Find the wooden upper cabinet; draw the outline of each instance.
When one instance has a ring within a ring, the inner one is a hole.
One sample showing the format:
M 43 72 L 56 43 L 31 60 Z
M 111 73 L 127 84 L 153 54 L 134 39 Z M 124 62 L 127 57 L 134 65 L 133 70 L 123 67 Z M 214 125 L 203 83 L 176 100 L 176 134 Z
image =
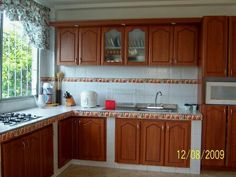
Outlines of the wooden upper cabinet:
M 78 57 L 78 28 L 74 27 L 69 27 L 67 28 L 58 28 L 57 31 L 57 64 L 64 65 L 75 65 Z
M 131 119 L 122 119 L 116 118 L 116 135 L 115 139 L 116 143 L 116 162 L 121 163 L 139 164 L 139 160 L 140 140 L 140 122 L 139 120 Z
M 134 65 L 143 66 L 147 65 L 148 61 L 148 26 L 129 26 L 125 27 L 125 65 Z
M 230 17 L 229 20 L 229 57 L 228 72 L 228 76 L 232 77 L 236 77 L 236 16 L 232 17 Z
M 101 42 L 100 36 L 100 32 L 101 28 L 99 27 L 83 27 L 79 28 L 79 65 L 100 65 L 100 40 Z
M 124 27 L 119 27 L 115 26 L 117 27 L 102 27 L 102 37 L 101 56 L 101 64 L 104 65 L 124 65 Z
M 211 77 L 227 76 L 227 69 L 228 37 L 228 21 L 226 16 L 220 16 L 216 17 L 204 17 L 203 20 L 203 76 L 208 77 L 213 76 Z
M 165 133 L 165 122 L 161 121 L 153 121 L 145 120 L 141 122 L 141 163 L 147 165 L 157 165 L 161 166 L 164 165 L 164 145 L 165 139 L 164 141 Z
M 227 123 L 226 114 L 226 106 L 219 106 L 205 105 L 202 107 L 203 113 L 203 124 L 202 145 L 202 150 L 215 150 L 213 151 L 219 150 L 223 150 L 226 154 L 225 142 L 226 144 L 226 121 Z M 223 167 L 225 164 L 225 159 L 208 159 L 205 155 L 202 160 L 202 165 L 204 168 L 211 167 Z
M 77 137 L 78 137 L 78 152 L 79 159 L 86 160 L 106 161 L 106 123 L 105 118 L 79 118 L 79 130 Z
M 165 166 L 182 167 L 189 167 L 189 159 L 180 159 L 177 152 L 183 150 L 187 153 L 190 149 L 190 143 L 191 137 L 190 139 L 191 131 L 191 122 L 189 121 L 168 121 L 170 122 L 166 122 L 166 129 L 165 148 Z
M 234 168 L 235 170 L 236 166 L 236 128 L 235 130 L 236 124 L 236 106 L 229 106 L 228 113 L 228 121 L 227 143 L 227 151 L 226 163 L 227 167 Z
M 169 65 L 172 63 L 173 53 L 173 27 L 171 26 L 151 26 L 149 32 L 149 65 Z
M 185 66 L 192 65 L 197 65 L 198 57 L 198 43 L 199 45 L 198 38 L 198 28 L 197 26 L 185 25 L 176 25 L 174 28 L 174 58 L 173 56 L 174 61 L 173 61 L 175 65 L 187 65 Z

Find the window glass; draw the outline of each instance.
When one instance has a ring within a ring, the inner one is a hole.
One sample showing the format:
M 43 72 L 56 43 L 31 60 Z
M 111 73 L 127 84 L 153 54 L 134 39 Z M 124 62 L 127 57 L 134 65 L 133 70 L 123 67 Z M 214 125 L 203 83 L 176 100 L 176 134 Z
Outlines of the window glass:
M 3 27 L 2 32 L 3 32 L 2 37 L 2 58 L 1 62 L 2 66 L 2 90 L 1 92 L 2 98 L 7 98 L 24 96 L 28 96 L 36 94 L 37 82 L 37 56 L 38 50 L 32 46 L 29 42 L 28 36 L 24 34 L 23 27 L 22 23 L 18 21 L 10 21 L 5 14 L 3 15 L 2 24 Z

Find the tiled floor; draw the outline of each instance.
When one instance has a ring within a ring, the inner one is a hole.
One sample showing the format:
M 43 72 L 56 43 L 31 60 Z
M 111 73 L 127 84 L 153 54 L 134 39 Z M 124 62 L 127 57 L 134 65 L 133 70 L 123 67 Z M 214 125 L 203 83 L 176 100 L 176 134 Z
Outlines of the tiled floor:
M 154 172 L 140 171 L 132 170 L 114 169 L 110 168 L 92 167 L 85 166 L 71 165 L 70 167 L 63 172 L 64 173 L 58 176 L 59 177 L 200 177 L 236 177 L 236 172 L 203 172 L 203 174 L 199 175 L 179 174 L 168 173 Z

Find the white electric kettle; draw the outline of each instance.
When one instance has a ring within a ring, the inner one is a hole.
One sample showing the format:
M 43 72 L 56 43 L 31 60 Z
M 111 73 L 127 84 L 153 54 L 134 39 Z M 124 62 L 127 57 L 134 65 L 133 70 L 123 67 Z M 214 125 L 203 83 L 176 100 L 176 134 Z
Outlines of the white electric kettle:
M 82 91 L 80 97 L 81 95 L 81 107 L 89 108 L 96 107 L 97 105 L 97 93 L 94 91 Z

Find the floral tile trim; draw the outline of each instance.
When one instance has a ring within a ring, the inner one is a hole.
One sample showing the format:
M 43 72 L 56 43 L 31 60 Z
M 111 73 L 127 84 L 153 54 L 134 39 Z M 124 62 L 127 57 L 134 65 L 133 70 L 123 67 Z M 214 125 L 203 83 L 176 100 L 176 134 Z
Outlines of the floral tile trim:
M 63 79 L 63 82 L 94 82 L 113 83 L 154 83 L 173 84 L 198 84 L 200 81 L 196 79 L 164 79 L 146 78 L 92 78 L 74 77 L 68 77 Z M 41 77 L 41 81 L 47 82 L 54 81 L 55 81 L 55 78 L 53 77 Z
M 129 118 L 148 119 L 171 120 L 183 120 L 187 121 L 196 120 L 202 120 L 202 115 L 198 114 L 197 115 L 187 114 L 166 114 L 146 113 L 126 112 L 118 112 L 100 111 L 102 112 L 97 111 L 93 112 L 94 111 L 71 111 L 63 114 L 58 115 L 32 124 L 27 125 L 23 127 L 9 131 L 0 135 L 0 142 L 4 142 L 16 137 L 20 136 L 25 134 L 36 130 L 51 124 L 55 122 L 72 116 L 91 117 L 106 117 L 125 118 Z

